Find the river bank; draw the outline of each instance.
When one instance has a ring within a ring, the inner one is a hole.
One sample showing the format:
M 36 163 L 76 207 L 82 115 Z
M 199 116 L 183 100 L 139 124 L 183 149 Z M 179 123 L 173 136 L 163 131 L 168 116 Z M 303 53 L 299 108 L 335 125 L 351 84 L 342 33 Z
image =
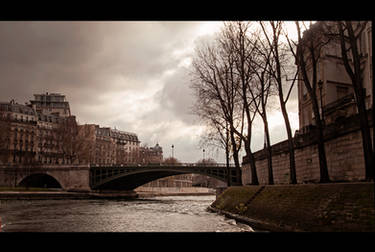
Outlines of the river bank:
M 227 188 L 224 192 L 217 197 L 216 201 L 212 203 L 208 210 L 220 213 L 229 217 L 248 224 L 257 229 L 281 232 L 285 231 L 294 232 L 371 232 L 375 231 L 375 218 L 374 183 L 359 182 L 361 183 L 341 183 L 319 184 L 245 186 Z

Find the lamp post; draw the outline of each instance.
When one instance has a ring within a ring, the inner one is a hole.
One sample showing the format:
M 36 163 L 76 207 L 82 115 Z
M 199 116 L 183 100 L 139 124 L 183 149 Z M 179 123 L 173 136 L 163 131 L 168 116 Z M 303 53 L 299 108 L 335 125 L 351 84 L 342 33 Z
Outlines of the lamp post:
M 318 85 L 320 93 L 320 100 L 321 120 L 324 126 L 325 122 L 324 119 L 323 107 L 322 94 L 323 82 L 324 81 L 320 80 L 318 81 Z
M 172 149 L 172 160 L 174 157 L 174 147 L 173 143 L 171 147 Z
M 205 160 L 205 149 L 203 149 L 203 160 L 202 160 L 204 164 Z

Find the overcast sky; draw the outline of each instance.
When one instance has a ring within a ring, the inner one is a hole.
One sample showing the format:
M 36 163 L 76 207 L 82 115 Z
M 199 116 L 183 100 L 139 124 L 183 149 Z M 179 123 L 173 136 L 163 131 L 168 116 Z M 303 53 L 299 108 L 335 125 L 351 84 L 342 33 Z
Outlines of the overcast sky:
M 195 116 L 190 113 L 190 108 L 194 102 L 188 72 L 195 43 L 204 36 L 209 37 L 219 30 L 223 22 L 185 22 L 181 21 L 173 22 L 110 21 L 102 22 L 56 22 L 8 22 L 0 21 L 0 101 L 9 101 L 13 99 L 23 104 L 33 98 L 33 94 L 49 92 L 65 94 L 70 106 L 72 114 L 76 116 L 79 124 L 92 123 L 136 133 L 142 144 L 153 146 L 158 142 L 163 148 L 165 158 L 171 156 L 171 144 L 175 145 L 174 156 L 184 162 L 195 162 L 202 158 L 202 150 L 199 146 L 200 135 L 204 132 L 204 127 Z M 271 142 L 275 143 L 286 139 L 282 116 L 276 103 L 275 109 L 270 115 Z M 298 128 L 298 110 L 295 92 L 288 106 L 293 131 Z M 254 129 L 253 151 L 263 148 L 263 125 L 259 122 Z M 207 150 L 205 155 L 224 163 L 224 153 L 211 150 Z

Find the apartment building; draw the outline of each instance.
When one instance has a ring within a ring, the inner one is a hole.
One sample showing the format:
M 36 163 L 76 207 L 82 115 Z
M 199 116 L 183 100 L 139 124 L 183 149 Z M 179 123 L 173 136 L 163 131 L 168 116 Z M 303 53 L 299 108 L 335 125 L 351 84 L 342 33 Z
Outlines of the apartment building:
M 30 106 L 19 104 L 13 101 L 0 103 L 0 136 L 1 140 L 0 147 L 0 151 L 1 155 L 0 162 L 4 164 L 61 164 L 69 162 L 73 159 L 63 152 L 66 148 L 63 147 L 69 137 L 62 131 L 65 126 L 67 121 L 75 123 L 75 116 L 60 117 L 52 114 L 47 115 L 39 113 Z
M 78 131 L 81 139 L 85 139 L 85 142 L 81 152 L 86 152 L 81 154 L 82 157 L 80 161 L 82 163 L 100 164 L 104 165 L 125 164 L 138 163 L 139 157 L 139 142 L 137 135 L 133 133 L 122 131 L 108 127 L 101 127 L 95 124 L 78 125 Z
M 1 155 L 0 162 L 5 164 L 14 163 L 32 162 L 37 150 L 37 113 L 29 107 L 25 105 L 19 104 L 13 100 L 8 103 L 6 102 L 0 102 L 0 115 L 1 119 L 0 130 L 0 143 Z
M 69 103 L 66 99 L 65 95 L 64 95 L 57 93 L 50 93 L 46 92 L 46 94 L 34 94 L 34 100 L 30 100 L 30 104 L 34 109 L 38 113 L 46 115 L 53 115 L 62 117 L 66 117 L 71 116 L 70 108 Z
M 154 147 L 148 147 L 144 146 L 139 148 L 139 157 L 140 163 L 148 164 L 151 163 L 162 163 L 163 161 L 163 151 L 161 146 L 157 143 Z

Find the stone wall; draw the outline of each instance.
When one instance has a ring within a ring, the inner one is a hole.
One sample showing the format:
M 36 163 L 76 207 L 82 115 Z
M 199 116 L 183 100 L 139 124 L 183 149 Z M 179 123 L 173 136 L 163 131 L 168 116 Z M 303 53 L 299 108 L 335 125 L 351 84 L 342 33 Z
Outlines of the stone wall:
M 362 141 L 358 118 L 358 116 L 354 116 L 342 122 L 337 122 L 327 126 L 324 133 L 328 170 L 331 181 L 360 181 L 365 179 L 365 173 L 363 151 Z M 318 182 L 320 178 L 318 152 L 316 143 L 314 129 L 308 133 L 294 137 L 296 170 L 297 183 Z M 272 160 L 274 180 L 274 184 L 288 184 L 290 179 L 289 162 L 289 154 L 287 141 L 283 141 L 272 146 L 273 155 Z M 257 175 L 260 184 L 268 184 L 268 178 L 267 159 L 264 149 L 254 153 L 256 161 Z M 242 167 L 242 183 L 246 185 L 251 183 L 251 178 L 250 165 L 246 156 L 244 157 Z M 371 127 L 371 134 L 374 132 Z

